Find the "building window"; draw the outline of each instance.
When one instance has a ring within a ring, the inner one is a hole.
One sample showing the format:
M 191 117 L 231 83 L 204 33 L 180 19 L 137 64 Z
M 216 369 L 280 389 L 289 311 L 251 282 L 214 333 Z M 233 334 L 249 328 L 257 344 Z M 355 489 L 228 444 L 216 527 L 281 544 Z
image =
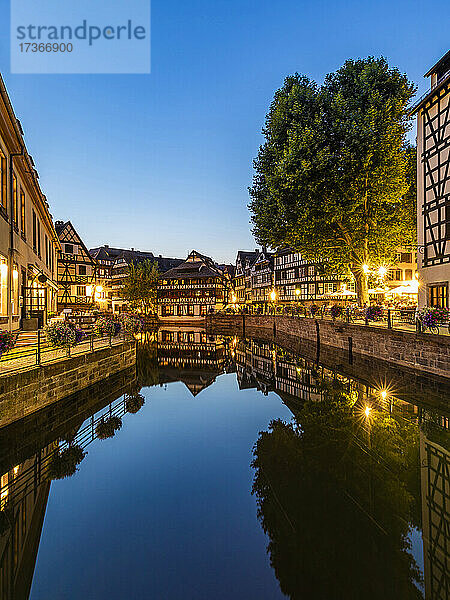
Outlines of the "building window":
M 5 155 L 0 148 L 0 203 L 3 209 L 6 211 L 7 203 L 7 161 Z
M 408 281 L 412 280 L 413 275 L 413 271 L 410 269 L 406 269 L 405 272 L 405 280 Z
M 40 258 L 41 255 L 41 228 L 39 219 L 37 219 L 37 253 Z
M 448 299 L 448 284 L 441 284 L 439 285 L 434 285 L 429 287 L 430 292 L 430 306 L 437 308 L 449 308 Z
M 400 253 L 400 258 L 399 262 L 406 263 L 411 263 L 412 261 L 412 253 Z
M 37 220 L 35 211 L 33 209 L 32 214 L 32 233 L 33 245 L 33 249 L 36 253 L 37 249 Z
M 18 227 L 18 187 L 17 178 L 15 174 L 13 174 L 13 219 L 15 227 Z
M 69 254 L 73 254 L 74 253 L 74 249 L 72 244 L 65 244 L 65 253 Z
M 20 197 L 21 211 L 21 232 L 24 237 L 26 233 L 26 221 L 25 200 L 25 194 L 23 190 L 21 189 Z
M 79 275 L 86 275 L 86 266 L 83 265 L 79 265 L 78 269 L 79 273 Z
M 86 296 L 86 287 L 84 286 L 77 286 L 77 296 Z

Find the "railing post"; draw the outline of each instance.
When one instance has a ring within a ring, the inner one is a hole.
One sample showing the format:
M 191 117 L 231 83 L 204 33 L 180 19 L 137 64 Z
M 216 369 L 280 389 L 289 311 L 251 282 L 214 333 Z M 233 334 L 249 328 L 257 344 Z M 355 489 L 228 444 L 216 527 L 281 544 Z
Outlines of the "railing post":
M 365 325 L 367 326 L 369 325 L 368 312 L 366 307 L 364 314 L 365 321 Z
M 387 327 L 388 329 L 392 329 L 392 325 L 391 310 L 389 307 L 387 310 Z
M 346 309 L 346 320 L 348 324 L 350 321 L 350 310 L 348 306 Z
M 90 338 L 90 349 L 92 353 L 94 350 L 94 338 L 93 333 L 91 333 Z

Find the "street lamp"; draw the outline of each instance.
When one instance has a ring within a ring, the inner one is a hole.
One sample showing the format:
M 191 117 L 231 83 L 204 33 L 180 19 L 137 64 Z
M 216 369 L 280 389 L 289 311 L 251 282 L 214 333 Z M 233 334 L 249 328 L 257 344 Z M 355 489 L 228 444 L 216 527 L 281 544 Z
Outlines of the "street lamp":
M 275 302 L 276 300 L 277 295 L 275 290 L 272 290 L 270 293 L 270 298 L 272 302 Z
M 383 266 L 380 266 L 378 270 L 378 272 L 379 276 L 383 279 L 385 276 L 387 272 L 387 268 Z
M 368 265 L 367 264 L 363 264 L 362 267 L 363 272 L 367 275 L 369 273 L 370 269 Z

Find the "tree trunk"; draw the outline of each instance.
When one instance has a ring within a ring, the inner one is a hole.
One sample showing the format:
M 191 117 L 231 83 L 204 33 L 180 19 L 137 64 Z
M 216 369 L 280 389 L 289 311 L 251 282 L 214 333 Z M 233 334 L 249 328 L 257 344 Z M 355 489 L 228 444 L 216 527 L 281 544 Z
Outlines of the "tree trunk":
M 353 273 L 355 280 L 358 306 L 362 308 L 364 306 L 369 304 L 368 281 L 368 277 L 366 273 L 357 268 Z

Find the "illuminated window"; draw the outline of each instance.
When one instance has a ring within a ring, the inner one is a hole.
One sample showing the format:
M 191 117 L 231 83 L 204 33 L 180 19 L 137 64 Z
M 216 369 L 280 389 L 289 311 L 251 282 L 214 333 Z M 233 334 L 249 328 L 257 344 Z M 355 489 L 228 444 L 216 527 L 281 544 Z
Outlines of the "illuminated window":
M 449 308 L 448 297 L 448 286 L 445 284 L 439 285 L 430 286 L 429 291 L 430 289 L 430 306 L 438 308 Z
M 14 264 L 13 268 L 12 289 L 12 311 L 13 315 L 19 315 L 19 274 L 18 265 Z
M 6 210 L 7 204 L 7 161 L 5 155 L 0 148 L 0 203 L 2 207 Z

